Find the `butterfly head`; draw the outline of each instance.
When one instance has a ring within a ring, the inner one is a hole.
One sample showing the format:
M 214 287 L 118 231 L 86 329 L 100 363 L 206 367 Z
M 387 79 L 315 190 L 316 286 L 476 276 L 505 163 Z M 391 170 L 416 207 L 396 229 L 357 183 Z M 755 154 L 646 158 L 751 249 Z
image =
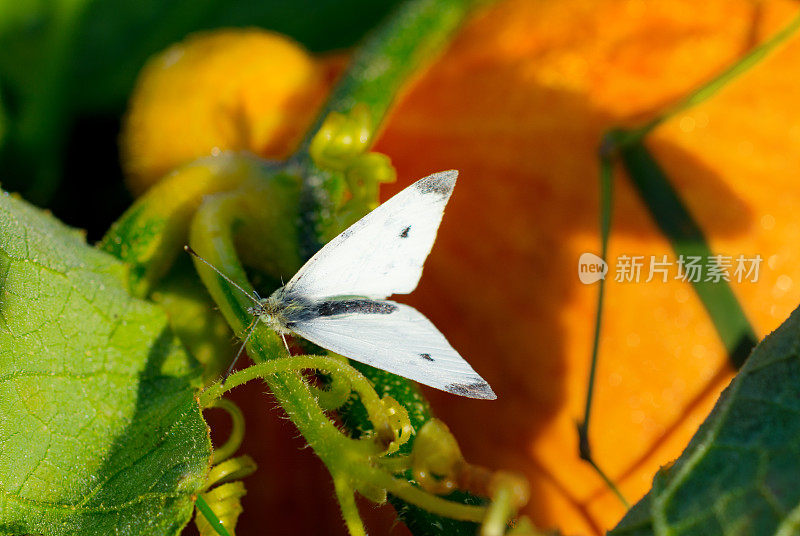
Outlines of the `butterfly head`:
M 258 318 L 272 329 L 280 333 L 286 331 L 285 326 L 285 321 L 281 312 L 281 307 L 279 301 L 272 296 L 271 297 L 259 299 L 256 305 L 248 308 L 248 312 Z

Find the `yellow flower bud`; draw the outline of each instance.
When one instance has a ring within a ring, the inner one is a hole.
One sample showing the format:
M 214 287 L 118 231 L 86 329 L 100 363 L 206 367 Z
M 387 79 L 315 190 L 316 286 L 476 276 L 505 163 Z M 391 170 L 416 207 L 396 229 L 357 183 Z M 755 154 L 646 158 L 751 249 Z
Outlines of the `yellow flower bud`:
M 174 168 L 191 160 L 225 151 L 246 151 L 270 158 L 283 158 L 293 149 L 309 126 L 328 92 L 330 78 L 327 74 L 328 63 L 313 58 L 298 45 L 284 36 L 257 29 L 229 29 L 196 34 L 162 52 L 150 60 L 139 77 L 122 130 L 121 139 L 122 163 L 129 187 L 139 194 Z

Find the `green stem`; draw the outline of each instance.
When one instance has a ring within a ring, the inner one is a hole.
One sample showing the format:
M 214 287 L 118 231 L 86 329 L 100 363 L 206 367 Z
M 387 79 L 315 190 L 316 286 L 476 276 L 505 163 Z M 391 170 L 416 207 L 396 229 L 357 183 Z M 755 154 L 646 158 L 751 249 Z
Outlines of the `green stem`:
M 114 223 L 98 245 L 103 250 L 126 262 L 130 267 L 129 286 L 134 296 L 146 297 L 172 266 L 177 256 L 182 254 L 182 247 L 185 243 L 189 225 L 197 207 L 205 196 L 234 189 L 248 178 L 259 174 L 261 163 L 257 159 L 230 155 L 222 155 L 198 160 L 181 167 L 153 187 L 140 198 Z
M 479 523 L 483 521 L 487 511 L 487 507 L 465 504 L 433 495 L 413 485 L 407 481 L 393 478 L 387 473 L 370 468 L 370 481 L 378 483 L 392 494 L 410 504 L 419 505 L 424 505 L 424 509 L 431 514 L 440 516 L 453 520 L 474 522 Z M 452 534 L 446 531 L 441 531 L 442 534 Z
M 627 500 L 613 481 L 599 466 L 593 458 L 589 436 L 589 430 L 599 352 L 600 336 L 602 324 L 603 308 L 606 280 L 607 275 L 599 281 L 597 305 L 589 376 L 587 382 L 585 408 L 583 419 L 577 426 L 579 438 L 579 457 L 589 463 L 626 508 L 630 506 Z M 601 258 L 607 262 L 608 241 L 610 235 L 613 206 L 613 163 L 610 156 L 601 151 L 600 164 L 600 197 Z
M 345 376 L 349 382 L 352 390 L 358 394 L 373 422 L 387 421 L 382 402 L 368 380 L 353 367 L 334 358 L 312 355 L 298 355 L 256 364 L 229 376 L 224 384 L 216 383 L 205 390 L 199 397 L 200 407 L 210 407 L 216 404 L 222 395 L 234 388 L 256 378 L 267 379 L 271 376 L 282 373 L 312 369 L 318 370 L 323 372 Z
M 632 144 L 619 151 L 620 160 L 662 234 L 667 238 L 676 256 L 686 258 L 697 257 L 707 259 L 713 257 L 713 252 L 701 228 L 683 202 L 667 176 L 643 144 Z M 692 287 L 705 308 L 727 352 L 730 363 L 737 369 L 742 366 L 757 342 L 758 338 L 730 284 L 724 280 L 716 281 L 692 280 Z
M 491 504 L 488 508 L 485 520 L 482 527 L 481 536 L 504 536 L 507 520 L 514 515 L 512 490 L 505 488 L 501 488 L 495 495 Z
M 202 496 L 198 495 L 195 503 L 198 510 L 205 518 L 213 529 L 221 536 L 232 536 L 222 523 Z
M 346 526 L 351 536 L 367 536 L 367 533 L 359 514 L 358 508 L 354 496 L 354 491 L 348 482 L 346 477 L 340 476 L 334 476 L 334 486 L 336 495 L 341 508 L 342 515 Z
M 601 478 L 609 489 L 611 490 L 626 510 L 629 510 L 631 506 L 629 502 L 621 492 L 618 487 L 613 481 L 597 464 L 592 458 L 586 460 Z
M 613 166 L 611 160 L 607 157 L 601 157 L 600 173 L 601 195 L 600 217 L 601 237 L 601 258 L 607 262 L 607 250 L 611 224 L 613 188 Z M 588 381 L 584 417 L 582 427 L 588 429 L 591 413 L 595 380 L 598 358 L 605 285 L 606 278 L 604 276 L 599 282 L 597 307 L 595 321 L 590 370 Z
M 326 240 L 342 231 L 344 227 L 329 232 L 331 226 L 339 227 L 322 216 L 336 214 L 345 189 L 344 176 L 318 167 L 310 154 L 311 143 L 326 118 L 333 112 L 348 114 L 359 104 L 368 112 L 369 120 L 362 135 L 368 137 L 370 146 L 377 137 L 377 132 L 401 91 L 407 87 L 409 79 L 437 55 L 475 6 L 488 0 L 411 0 L 401 4 L 393 15 L 371 32 L 355 53 L 347 69 L 333 90 L 326 104 L 287 165 L 302 177 L 300 232 L 300 252 L 306 258 L 312 256 Z M 368 211 L 365 206 L 362 214 L 352 214 L 351 223 Z
M 297 162 L 306 166 L 310 164 L 308 150 L 312 139 L 327 116 L 332 112 L 348 113 L 357 104 L 366 105 L 370 113 L 372 128 L 371 137 L 374 141 L 376 133 L 401 90 L 406 87 L 408 79 L 436 56 L 474 7 L 486 0 L 412 0 L 401 4 L 395 13 L 370 33 L 354 54 L 346 71 L 333 90 L 326 104 L 293 158 Z

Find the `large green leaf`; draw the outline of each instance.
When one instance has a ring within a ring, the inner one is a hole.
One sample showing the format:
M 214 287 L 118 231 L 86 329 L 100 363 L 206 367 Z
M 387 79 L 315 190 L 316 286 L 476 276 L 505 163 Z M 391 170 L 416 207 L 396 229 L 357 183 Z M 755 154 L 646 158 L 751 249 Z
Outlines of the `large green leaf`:
M 615 536 L 669 535 L 674 536 L 703 535 L 800 535 L 800 395 L 800 308 L 793 312 L 789 319 L 754 350 L 741 371 L 722 395 L 711 413 L 677 461 L 657 474 L 651 490 L 609 534 Z
M 0 534 L 94 535 L 121 534 L 177 534 L 190 518 L 195 496 L 205 481 L 211 450 L 207 428 L 193 396 L 200 372 L 169 329 L 165 314 L 152 304 L 131 297 L 126 290 L 124 265 L 109 255 L 87 246 L 79 233 L 5 193 L 0 196 L 0 470 Z

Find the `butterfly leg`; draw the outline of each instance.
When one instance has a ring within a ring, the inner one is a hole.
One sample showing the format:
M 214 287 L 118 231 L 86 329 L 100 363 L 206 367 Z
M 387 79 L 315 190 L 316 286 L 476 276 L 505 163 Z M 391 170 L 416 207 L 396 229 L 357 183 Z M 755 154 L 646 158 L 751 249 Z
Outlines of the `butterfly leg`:
M 221 385 L 224 385 L 228 377 L 231 373 L 238 360 L 244 351 L 245 347 L 255 328 L 258 322 L 258 317 L 254 317 L 254 318 L 250 325 L 248 326 L 246 335 L 234 358 L 223 376 L 221 381 Z
M 284 333 L 280 333 L 281 338 L 283 342 L 289 356 L 293 355 L 289 347 Z

